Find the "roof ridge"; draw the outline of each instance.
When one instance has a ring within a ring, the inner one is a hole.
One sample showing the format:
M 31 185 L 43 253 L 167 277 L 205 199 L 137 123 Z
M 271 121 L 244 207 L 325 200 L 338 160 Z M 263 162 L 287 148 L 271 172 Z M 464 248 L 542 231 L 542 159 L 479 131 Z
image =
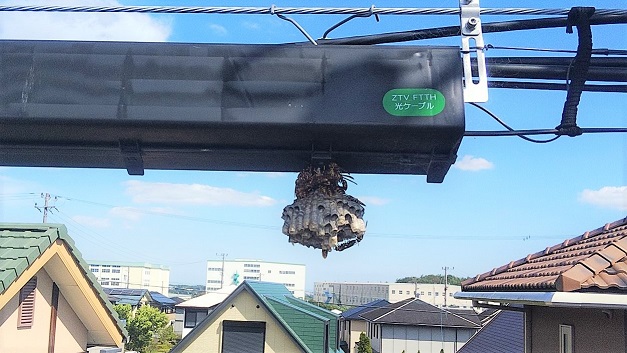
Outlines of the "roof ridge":
M 388 312 L 378 317 L 371 321 L 375 321 L 380 319 L 387 315 L 388 315 L 402 308 L 418 299 L 419 298 L 409 298 L 412 300 L 409 300 L 405 303 L 395 308 L 394 308 Z M 385 307 L 382 308 L 385 309 Z
M 601 234 L 611 229 L 625 225 L 627 225 L 627 217 L 613 222 L 607 223 L 602 227 L 597 228 L 591 231 L 584 232 L 582 235 L 567 239 L 561 243 L 545 248 L 545 250 L 530 254 L 525 257 L 502 266 L 494 268 L 490 271 L 480 274 L 461 283 L 464 286 L 470 285 L 491 276 L 502 273 L 514 267 L 519 266 L 539 257 L 547 255 L 557 250 L 579 243 L 579 242 Z M 595 252 L 587 258 L 589 258 L 598 252 Z M 571 269 L 577 265 L 575 264 Z
M 476 323 L 471 320 L 467 319 L 460 315 L 446 309 L 442 308 L 440 308 L 441 310 L 451 314 L 476 326 L 481 326 L 481 324 Z

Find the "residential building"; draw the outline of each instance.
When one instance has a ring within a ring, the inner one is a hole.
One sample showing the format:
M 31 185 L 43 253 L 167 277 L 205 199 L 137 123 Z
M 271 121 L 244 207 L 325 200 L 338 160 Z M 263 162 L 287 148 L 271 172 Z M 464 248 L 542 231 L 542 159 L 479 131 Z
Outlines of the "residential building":
M 340 353 L 338 345 L 338 315 L 297 298 L 282 284 L 246 280 L 234 291 L 172 349 L 170 353 L 230 353 L 253 352 L 276 353 Z
M 524 353 L 524 314 L 519 311 L 498 311 L 490 319 L 457 353 Z
M 376 308 L 386 306 L 390 304 L 388 301 L 380 299 L 363 305 L 352 308 L 340 314 L 340 347 L 347 353 L 357 353 L 355 345 L 359 340 L 360 334 L 363 332 L 367 332 L 367 321 L 360 315 Z
M 404 352 L 439 353 L 442 349 L 446 352 L 457 352 L 481 327 L 480 317 L 472 310 L 465 310 L 465 313 L 451 311 L 439 308 L 415 298 L 409 298 L 398 302 L 360 314 L 367 322 L 367 334 L 371 341 L 373 351 L 380 353 L 399 353 Z
M 366 283 L 336 282 L 314 282 L 314 301 L 319 302 L 343 305 L 360 306 L 379 299 L 386 300 L 393 303 L 410 298 L 418 298 L 425 302 L 438 307 L 457 307 L 465 309 L 472 307 L 472 302 L 468 300 L 462 300 L 454 298 L 453 293 L 462 290 L 460 286 L 454 285 L 411 283 Z
M 100 347 L 110 352 L 119 352 L 123 350 L 127 334 L 108 300 L 69 236 L 65 226 L 52 224 L 0 224 L 0 352 L 83 352 Z
M 456 297 L 475 300 L 478 306 L 495 307 L 505 310 L 524 310 L 524 331 L 525 353 L 554 352 L 566 353 L 581 352 L 627 352 L 627 248 L 627 217 L 555 245 L 477 276 L 462 283 L 462 292 L 456 293 Z
M 200 296 L 187 300 L 176 305 L 176 311 L 174 327 L 174 332 L 184 337 L 207 316 L 214 308 L 228 297 L 238 286 L 230 285 L 219 290 L 210 292 Z
M 252 281 L 259 281 L 279 283 L 285 285 L 291 293 L 298 298 L 304 298 L 305 290 L 305 279 L 306 269 L 305 265 L 297 264 L 273 262 L 269 262 L 258 260 L 237 259 L 228 261 L 214 260 L 207 261 L 207 275 L 206 292 L 214 291 L 229 285 L 238 285 L 245 280 Z
M 139 262 L 94 261 L 89 261 L 89 266 L 92 271 L 103 288 L 111 288 L 144 289 L 161 293 L 166 296 L 169 296 L 169 280 L 170 270 L 165 266 Z

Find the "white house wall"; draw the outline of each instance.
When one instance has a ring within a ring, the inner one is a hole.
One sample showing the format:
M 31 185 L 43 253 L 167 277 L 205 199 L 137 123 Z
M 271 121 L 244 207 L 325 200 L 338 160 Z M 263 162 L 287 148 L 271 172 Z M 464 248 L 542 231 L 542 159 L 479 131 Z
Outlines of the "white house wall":
M 404 351 L 407 353 L 420 351 L 420 353 L 439 353 L 441 348 L 446 352 L 455 352 L 461 348 L 470 338 L 476 330 L 470 329 L 441 328 L 437 327 L 419 326 L 389 325 L 381 325 L 381 334 L 379 339 L 373 338 L 373 347 L 380 347 L 379 352 L 384 353 L 401 353 Z

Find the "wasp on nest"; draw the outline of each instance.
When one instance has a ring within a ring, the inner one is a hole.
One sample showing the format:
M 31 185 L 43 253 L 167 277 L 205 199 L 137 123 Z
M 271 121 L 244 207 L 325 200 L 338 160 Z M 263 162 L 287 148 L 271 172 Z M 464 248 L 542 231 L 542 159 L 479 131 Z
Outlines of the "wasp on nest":
M 345 193 L 348 186 L 347 181 L 352 181 L 352 177 L 345 172 L 335 163 L 331 163 L 321 167 L 310 166 L 299 173 L 295 185 L 296 200 L 283 209 L 282 218 L 284 222 L 282 232 L 289 237 L 289 242 L 321 249 L 323 258 L 332 250 L 341 251 L 351 247 L 362 240 L 366 229 L 366 224 L 362 217 L 364 213 L 364 204 L 356 198 Z

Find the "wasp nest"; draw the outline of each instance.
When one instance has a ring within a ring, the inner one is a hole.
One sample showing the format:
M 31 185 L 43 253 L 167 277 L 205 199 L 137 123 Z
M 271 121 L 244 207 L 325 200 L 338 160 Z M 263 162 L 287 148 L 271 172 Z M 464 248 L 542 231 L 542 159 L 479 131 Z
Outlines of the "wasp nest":
M 363 219 L 364 209 L 364 204 L 354 197 L 345 194 L 347 187 L 347 180 L 352 181 L 351 177 L 343 172 L 334 162 L 325 167 L 316 168 L 310 167 L 299 173 L 295 187 L 296 201 L 284 208 L 282 216 L 284 223 L 282 231 L 288 236 L 291 243 L 298 243 L 308 247 L 312 247 L 322 249 L 322 254 L 325 259 L 331 250 L 342 251 L 360 242 L 365 233 L 366 225 Z

